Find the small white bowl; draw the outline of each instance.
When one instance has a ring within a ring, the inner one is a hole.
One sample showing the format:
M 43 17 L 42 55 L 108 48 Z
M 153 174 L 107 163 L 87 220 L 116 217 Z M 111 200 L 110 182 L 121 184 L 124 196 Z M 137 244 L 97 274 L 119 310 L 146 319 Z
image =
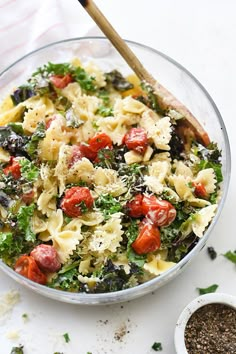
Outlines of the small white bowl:
M 188 304 L 184 309 L 180 315 L 176 324 L 174 339 L 175 344 L 176 354 L 188 354 L 185 344 L 185 328 L 190 318 L 195 311 L 204 306 L 208 304 L 218 303 L 227 305 L 235 309 L 236 309 L 236 297 L 228 294 L 220 293 L 211 293 L 209 294 L 201 295 Z

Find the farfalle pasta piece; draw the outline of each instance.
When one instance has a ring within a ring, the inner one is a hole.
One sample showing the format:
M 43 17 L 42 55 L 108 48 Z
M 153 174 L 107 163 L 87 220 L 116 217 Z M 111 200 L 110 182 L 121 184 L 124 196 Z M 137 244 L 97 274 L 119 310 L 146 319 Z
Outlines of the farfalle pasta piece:
M 62 145 L 61 146 L 59 152 L 57 164 L 55 168 L 55 175 L 58 179 L 59 183 L 59 195 L 60 197 L 63 193 L 65 189 L 65 185 L 67 177 L 69 170 L 69 164 L 72 154 L 72 147 L 68 145 L 64 144 Z
M 36 214 L 38 213 L 34 213 L 32 220 L 32 228 L 33 232 L 37 234 L 38 233 L 40 233 L 46 231 L 48 226 L 47 223 L 47 221 L 45 221 L 40 217 Z
M 24 111 L 24 107 L 20 104 L 16 106 L 15 107 L 8 110 L 0 114 L 0 126 L 3 126 L 11 122 L 15 122 L 20 120 L 22 116 Z
M 192 187 L 191 189 L 190 184 L 191 180 L 181 175 L 174 175 L 170 177 L 170 181 L 174 184 L 175 189 L 181 200 L 188 200 L 192 198 L 194 198 L 194 196 L 192 192 Z
M 87 212 L 83 214 L 79 217 L 81 224 L 88 226 L 94 226 L 99 224 L 103 222 L 104 221 L 104 217 L 102 213 L 99 211 L 93 211 L 91 212 Z
M 75 183 L 81 181 L 81 180 L 89 183 L 92 181 L 93 177 L 94 169 L 93 165 L 87 158 L 83 157 L 82 159 L 75 162 L 68 171 L 66 178 L 67 183 Z
M 46 130 L 46 135 L 44 139 L 39 142 L 39 156 L 43 161 L 47 160 L 52 161 L 56 161 L 58 158 L 60 148 L 63 144 L 68 143 L 69 143 L 70 139 L 70 135 L 63 129 L 65 126 L 65 120 L 63 116 L 59 114 L 55 118 L 51 123 L 50 127 Z
M 52 212 L 56 210 L 56 197 L 58 192 L 57 185 L 57 181 L 55 177 L 53 175 L 54 171 L 50 169 L 48 165 L 41 165 L 40 174 L 41 179 L 43 186 L 43 190 L 39 196 L 37 202 L 38 210 L 42 212 L 42 214 L 49 216 L 50 216 Z
M 44 105 L 30 109 L 24 114 L 24 118 L 22 126 L 24 130 L 25 130 L 30 133 L 34 133 L 38 125 L 38 123 L 43 122 L 45 122 L 46 108 L 46 106 Z
M 140 120 L 140 126 L 144 128 L 147 132 L 149 138 L 152 139 L 156 147 L 157 148 L 161 150 L 170 150 L 169 144 L 171 137 L 171 124 L 170 119 L 168 116 L 161 118 L 155 113 L 154 112 L 150 110 L 145 110 L 147 111 L 144 111 Z
M 45 238 L 44 235 L 40 235 L 40 240 L 47 241 L 51 240 L 53 243 L 53 245 L 57 251 L 61 263 L 65 263 L 70 256 L 76 248 L 79 243 L 83 238 L 83 236 L 81 233 L 81 227 L 82 225 L 77 218 L 77 220 L 72 220 L 71 224 L 67 224 L 63 229 L 63 213 L 61 209 L 56 210 L 58 211 L 52 213 L 48 220 L 48 229 L 47 227 L 48 234 Z
M 5 162 L 3 163 L 8 162 L 9 162 L 10 158 L 10 156 L 9 152 L 5 150 L 1 147 L 0 148 L 0 162 Z
M 214 193 L 216 186 L 216 182 L 217 182 L 214 170 L 211 168 L 207 168 L 209 169 L 205 169 L 198 172 L 197 176 L 194 180 L 194 182 L 203 184 L 208 194 Z
M 161 274 L 174 266 L 175 266 L 176 263 L 164 260 L 158 255 L 157 256 L 153 255 L 149 258 L 151 258 L 148 262 L 144 264 L 143 268 L 150 273 L 155 276 L 157 276 Z
M 103 194 L 111 194 L 114 198 L 123 194 L 127 191 L 127 187 L 126 187 L 124 182 L 123 181 L 118 175 L 117 171 L 110 169 L 104 169 L 100 167 L 97 167 L 94 172 L 93 181 L 95 186 L 94 190 L 98 195 Z
M 107 250 L 111 252 L 116 252 L 117 249 L 120 245 L 121 240 L 122 242 L 122 236 L 124 232 L 122 229 L 122 225 L 120 216 L 119 212 L 112 215 L 112 216 L 104 225 L 100 225 L 96 226 L 91 238 L 89 245 L 90 250 L 94 252 L 97 252 L 102 253 Z
M 163 183 L 165 179 L 170 173 L 171 167 L 169 162 L 165 161 L 155 161 L 157 162 L 152 162 L 148 167 L 148 172 L 150 176 L 152 176 L 157 177 L 159 181 Z
M 88 63 L 88 64 L 84 66 L 84 68 L 88 74 L 89 73 L 94 79 L 94 82 L 96 86 L 100 88 L 106 86 L 106 79 L 104 73 L 95 63 L 91 62 Z
M 214 216 L 217 208 L 217 204 L 212 204 L 214 205 L 210 205 L 200 210 L 199 212 L 195 213 L 193 218 L 192 225 L 192 229 L 196 236 L 201 237 L 202 237 L 204 232 L 206 228 L 209 224 Z
M 193 173 L 190 167 L 186 166 L 186 164 L 182 161 L 176 161 L 175 159 L 174 163 L 175 169 L 175 173 L 178 177 L 178 175 L 183 175 L 184 177 L 188 177 L 193 178 Z
M 100 131 L 107 134 L 112 140 L 113 144 L 121 145 L 123 137 L 127 133 L 128 129 L 126 125 L 123 124 L 122 120 L 119 119 L 119 117 L 107 117 L 103 118 L 99 118 L 96 122 L 97 125 L 99 130 Z

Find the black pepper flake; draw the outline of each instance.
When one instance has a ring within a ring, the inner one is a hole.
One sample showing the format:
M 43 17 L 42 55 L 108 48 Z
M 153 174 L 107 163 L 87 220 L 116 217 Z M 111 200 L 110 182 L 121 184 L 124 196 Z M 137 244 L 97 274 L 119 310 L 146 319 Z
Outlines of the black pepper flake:
M 203 306 L 197 310 L 190 318 L 186 326 L 185 333 L 185 343 L 188 354 L 236 354 L 236 310 L 233 308 L 224 304 L 214 303 Z
M 217 255 L 217 253 L 213 247 L 208 247 L 207 250 L 208 254 L 211 259 L 212 260 L 216 259 Z

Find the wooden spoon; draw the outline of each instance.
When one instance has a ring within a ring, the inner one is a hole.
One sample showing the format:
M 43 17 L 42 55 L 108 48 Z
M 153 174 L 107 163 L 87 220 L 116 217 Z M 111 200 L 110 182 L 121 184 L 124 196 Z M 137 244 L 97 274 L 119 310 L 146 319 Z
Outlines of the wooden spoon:
M 131 67 L 140 80 L 150 85 L 153 89 L 160 107 L 163 111 L 174 110 L 178 112 L 183 118 L 177 121 L 180 126 L 180 134 L 185 135 L 189 134 L 185 128 L 187 127 L 199 142 L 206 146 L 211 142 L 207 133 L 199 122 L 187 108 L 164 87 L 153 78 L 151 74 L 147 71 L 139 60 L 120 36 L 108 21 L 103 14 L 92 0 L 79 0 L 80 3 L 102 31 L 111 42 L 130 67 Z M 186 136 L 182 137 L 186 139 Z

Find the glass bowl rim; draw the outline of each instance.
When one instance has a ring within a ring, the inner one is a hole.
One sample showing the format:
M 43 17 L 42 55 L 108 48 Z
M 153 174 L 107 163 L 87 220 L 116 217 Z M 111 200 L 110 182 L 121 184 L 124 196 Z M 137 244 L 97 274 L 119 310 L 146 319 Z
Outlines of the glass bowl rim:
M 12 278 L 30 288 L 36 292 L 53 299 L 70 303 L 90 305 L 106 304 L 125 301 L 141 296 L 150 292 L 153 287 L 155 291 L 155 283 L 160 283 L 166 278 L 168 279 L 173 274 L 178 271 L 200 251 L 204 246 L 209 236 L 219 217 L 226 199 L 229 186 L 231 167 L 231 154 L 229 141 L 225 125 L 222 117 L 215 103 L 210 95 L 203 85 L 198 80 L 194 75 L 183 66 L 167 55 L 149 46 L 133 41 L 124 39 L 127 44 L 136 47 L 143 49 L 161 57 L 175 66 L 189 76 L 205 95 L 210 103 L 215 112 L 222 129 L 226 151 L 225 150 L 226 162 L 226 172 L 224 178 L 224 187 L 220 202 L 213 220 L 203 236 L 189 253 L 174 266 L 160 275 L 142 284 L 128 289 L 107 293 L 96 293 L 98 294 L 66 292 L 62 290 L 58 290 L 42 285 L 36 283 L 28 279 L 17 273 L 7 265 L 0 259 L 0 268 Z M 65 39 L 53 42 L 35 49 L 22 56 L 7 67 L 0 73 L 0 78 L 13 67 L 31 56 L 54 46 L 70 42 L 89 41 L 95 40 L 110 42 L 105 36 L 86 36 L 84 37 L 77 37 Z

